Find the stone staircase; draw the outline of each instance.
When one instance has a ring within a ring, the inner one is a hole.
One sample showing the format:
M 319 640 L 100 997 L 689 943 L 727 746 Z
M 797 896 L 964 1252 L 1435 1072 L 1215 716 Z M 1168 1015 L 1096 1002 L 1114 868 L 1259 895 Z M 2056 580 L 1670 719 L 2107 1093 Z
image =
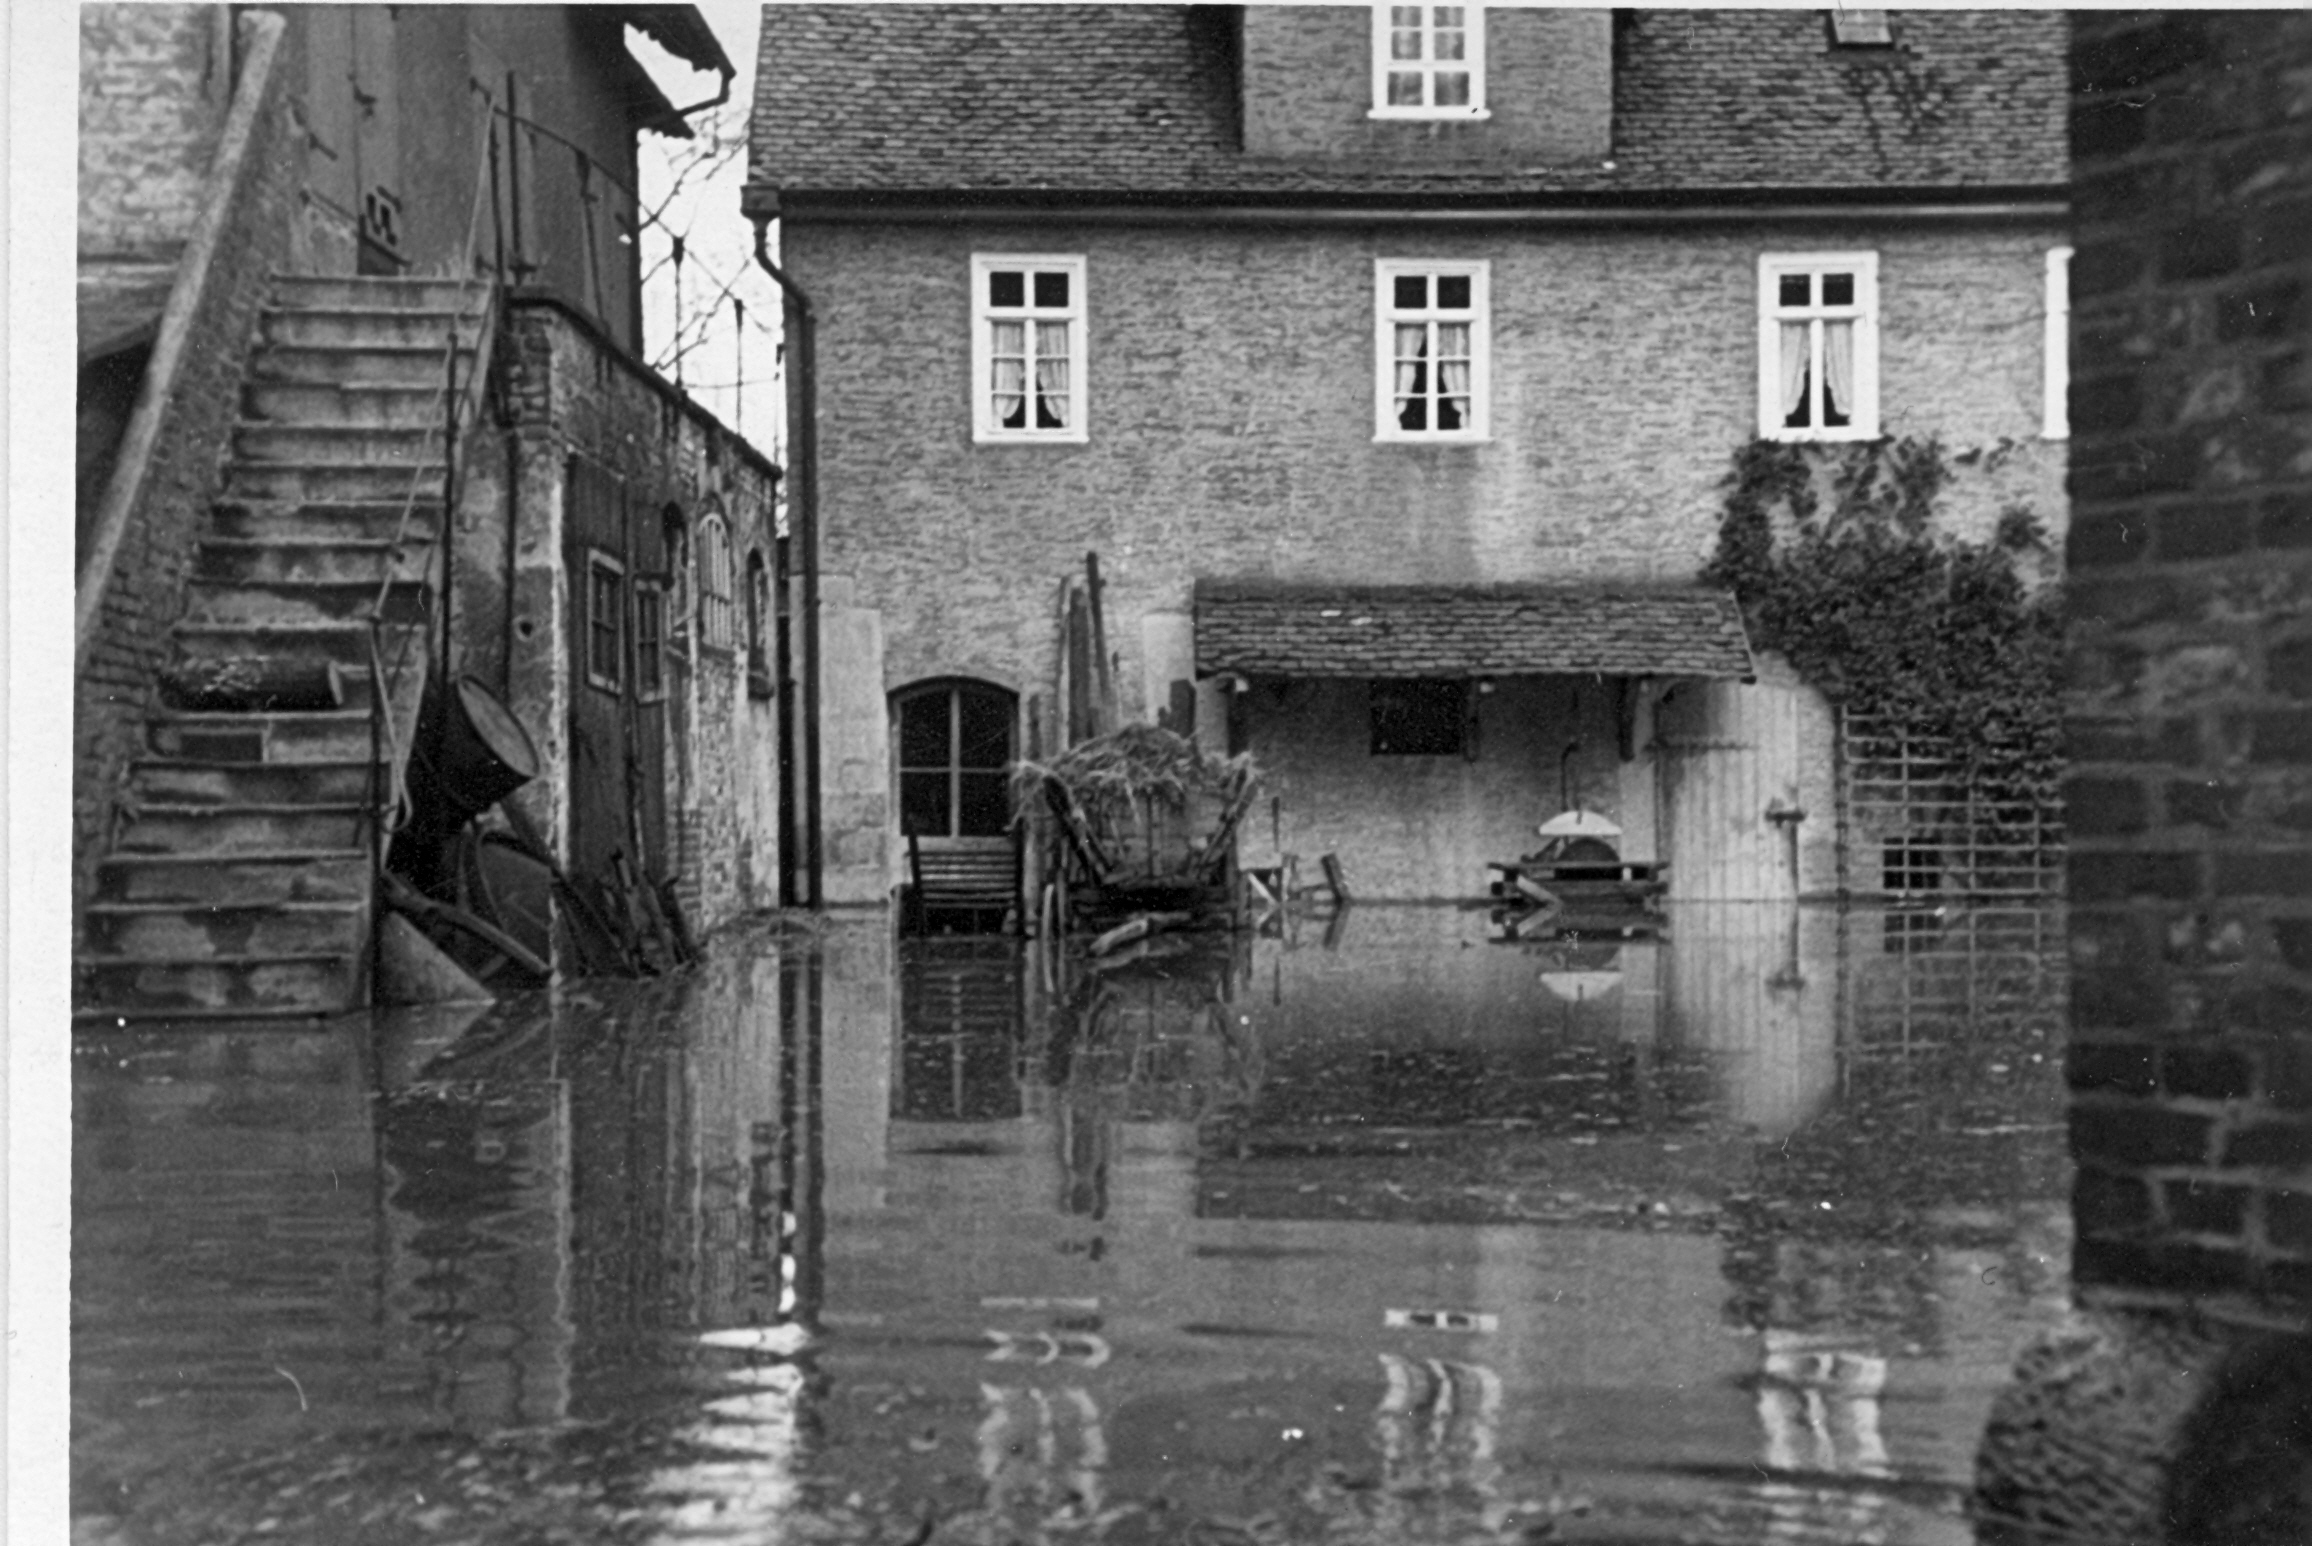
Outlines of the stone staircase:
M 456 329 L 461 384 L 475 361 L 484 290 L 449 280 L 281 277 L 264 315 L 220 494 L 210 509 L 175 637 L 176 668 L 148 711 L 146 753 L 133 763 L 111 852 L 102 860 L 75 967 L 75 1012 L 98 1018 L 240 1018 L 324 1015 L 366 1004 L 371 912 L 372 799 L 397 770 L 373 764 L 370 617 L 383 617 L 393 739 L 405 759 L 428 663 L 429 597 L 441 511 L 444 360 Z M 220 704 L 214 694 L 185 696 L 184 682 L 216 679 L 334 683 L 335 691 Z

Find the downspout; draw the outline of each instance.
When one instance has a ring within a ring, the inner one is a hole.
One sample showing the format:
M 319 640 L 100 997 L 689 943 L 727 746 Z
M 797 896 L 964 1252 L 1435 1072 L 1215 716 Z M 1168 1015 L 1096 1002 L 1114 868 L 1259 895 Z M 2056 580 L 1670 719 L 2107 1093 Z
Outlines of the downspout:
M 802 580 L 802 708 L 803 768 L 809 784 L 804 808 L 805 905 L 815 910 L 823 906 L 820 700 L 821 696 L 819 602 L 818 503 L 815 352 L 815 312 L 806 293 L 768 254 L 769 214 L 753 215 L 756 263 L 775 281 L 793 307 L 797 321 L 790 388 L 798 422 L 793 452 L 801 471 L 793 480 L 795 519 L 794 549 Z

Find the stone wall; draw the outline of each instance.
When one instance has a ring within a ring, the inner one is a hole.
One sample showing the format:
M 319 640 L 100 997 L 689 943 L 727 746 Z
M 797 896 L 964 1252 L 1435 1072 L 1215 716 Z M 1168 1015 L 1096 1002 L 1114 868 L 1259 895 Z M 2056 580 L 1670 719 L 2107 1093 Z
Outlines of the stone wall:
M 772 552 L 775 472 L 753 449 L 557 301 L 516 298 L 500 348 L 511 424 L 472 445 L 474 461 L 459 519 L 458 600 L 462 668 L 499 684 L 541 752 L 542 774 L 520 798 L 542 829 L 567 841 L 570 581 L 563 559 L 564 467 L 571 452 L 583 453 L 625 479 L 639 513 L 679 507 L 689 524 L 695 565 L 699 522 L 710 508 L 722 510 L 731 534 L 735 586 L 743 587 L 748 551 Z M 677 833 L 681 895 L 694 929 L 710 929 L 746 910 L 777 905 L 776 794 L 759 786 L 775 773 L 776 702 L 748 695 L 743 636 L 736 651 L 704 645 L 694 616 L 683 628 L 687 666 L 674 671 L 668 690 L 680 697 L 669 724 L 687 727 L 676 750 L 677 777 L 668 797 Z M 685 587 L 694 604 L 701 591 L 694 576 Z M 733 594 L 743 631 L 744 594 Z
M 2304 293 L 2312 271 L 2312 29 L 2303 15 L 2168 15 L 2150 20 L 2081 15 L 2074 58 L 2078 239 L 2074 270 L 2072 611 L 2068 805 L 2075 978 L 2073 1139 L 2080 1163 L 2077 1277 L 2085 1289 L 2236 1296 L 2299 1312 L 2312 1303 L 2312 791 L 2312 379 Z
M 233 90 L 231 18 L 223 5 L 88 4 L 80 13 L 78 248 L 83 257 L 172 257 L 189 235 L 199 213 Z
M 260 15 L 239 22 L 246 73 L 232 127 L 237 132 L 246 111 L 246 140 L 218 157 L 222 180 L 207 188 L 172 302 L 185 304 L 163 315 L 148 374 L 129 422 L 78 584 L 74 744 L 74 902 L 76 923 L 99 860 L 110 848 L 116 805 L 131 758 L 140 753 L 148 696 L 182 606 L 196 541 L 218 488 L 242 377 L 272 272 L 285 253 L 302 151 L 274 51 L 279 19 Z M 158 48 L 104 63 L 111 101 L 140 60 L 150 69 L 149 90 L 162 96 L 189 87 L 187 50 Z M 165 199 L 150 212 L 156 228 L 175 229 L 176 204 Z
M 1685 232 L 1522 234 L 1019 228 L 816 227 L 791 221 L 784 240 L 791 269 L 819 307 L 823 569 L 850 577 L 887 618 L 888 686 L 954 672 L 1036 689 L 1056 679 L 1055 586 L 1089 549 L 1100 553 L 1121 682 L 1142 680 L 1140 617 L 1185 610 L 1196 576 L 1411 582 L 1690 580 L 1711 551 L 1730 454 L 1756 433 L 1757 254 L 1871 248 L 1881 253 L 1883 422 L 1891 434 L 1938 432 L 1952 452 L 2006 446 L 2009 454 L 1960 468 L 1947 498 L 1956 527 L 1979 537 L 2009 500 L 2029 501 L 2050 524 L 2061 523 L 2060 448 L 2040 441 L 2042 271 L 2054 230 L 1719 229 Z M 1087 445 L 974 445 L 969 427 L 969 260 L 973 252 L 1084 253 L 1089 324 Z M 1429 446 L 1374 442 L 1373 259 L 1386 255 L 1492 260 L 1493 439 L 1480 445 Z

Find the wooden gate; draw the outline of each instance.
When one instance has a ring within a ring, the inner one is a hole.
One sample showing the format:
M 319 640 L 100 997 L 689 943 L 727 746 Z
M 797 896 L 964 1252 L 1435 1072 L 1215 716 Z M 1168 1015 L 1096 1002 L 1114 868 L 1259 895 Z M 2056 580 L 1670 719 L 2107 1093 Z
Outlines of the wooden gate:
M 1670 861 L 1669 894 L 1673 901 L 1787 901 L 1798 897 L 1796 825 L 1772 813 L 1799 810 L 1800 697 L 1793 689 L 1719 681 L 1689 681 L 1678 684 L 1661 703 L 1654 744 L 1659 755 L 1665 853 Z

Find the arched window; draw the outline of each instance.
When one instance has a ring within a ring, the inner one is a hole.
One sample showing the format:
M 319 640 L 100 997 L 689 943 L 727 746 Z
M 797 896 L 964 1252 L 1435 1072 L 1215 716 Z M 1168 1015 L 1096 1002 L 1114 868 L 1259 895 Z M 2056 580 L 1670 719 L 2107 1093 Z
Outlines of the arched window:
M 727 650 L 736 647 L 732 557 L 727 525 L 720 512 L 710 512 L 700 522 L 698 556 L 701 643 L 708 647 Z
M 1000 688 L 971 681 L 944 681 L 903 690 L 893 698 L 901 831 L 923 837 L 998 836 L 1008 832 L 1012 817 L 1007 768 L 1013 757 L 1015 696 Z

